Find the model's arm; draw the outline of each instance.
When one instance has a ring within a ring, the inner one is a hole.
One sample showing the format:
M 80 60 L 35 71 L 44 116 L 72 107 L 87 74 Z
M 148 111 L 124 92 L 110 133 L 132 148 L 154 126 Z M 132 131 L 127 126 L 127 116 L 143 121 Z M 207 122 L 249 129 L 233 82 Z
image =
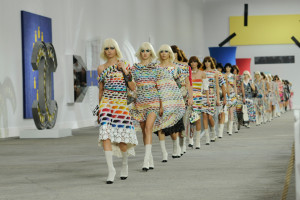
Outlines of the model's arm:
M 190 83 L 189 77 L 186 77 L 185 83 L 186 81 L 185 88 L 186 86 L 189 93 L 188 105 L 192 105 L 193 103 L 193 91 L 192 87 Z

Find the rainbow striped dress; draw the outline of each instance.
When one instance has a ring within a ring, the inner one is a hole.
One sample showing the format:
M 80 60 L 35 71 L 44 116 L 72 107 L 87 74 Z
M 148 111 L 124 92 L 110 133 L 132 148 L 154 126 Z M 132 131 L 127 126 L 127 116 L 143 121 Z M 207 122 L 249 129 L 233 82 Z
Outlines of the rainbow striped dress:
M 136 120 L 139 122 L 143 122 L 146 121 L 147 117 L 148 117 L 149 113 L 153 112 L 158 116 L 160 105 L 159 100 L 159 96 L 157 88 L 157 68 L 154 63 L 150 63 L 150 64 L 146 66 L 142 66 L 136 63 L 131 67 L 131 71 L 136 84 L 136 86 L 137 98 L 135 103 L 133 109 L 130 109 L 131 116 Z
M 136 146 L 138 143 L 135 130 L 129 113 L 129 109 L 127 105 L 127 89 L 123 75 L 123 73 L 117 69 L 117 65 L 113 65 L 106 68 L 99 76 L 99 82 L 104 82 L 104 89 L 102 98 L 99 107 L 99 119 L 100 123 L 99 132 L 99 145 L 102 145 L 103 140 L 111 139 L 113 155 L 120 157 L 122 157 L 122 154 L 118 145 L 122 142 L 127 144 L 128 151 L 127 151 L 129 155 L 135 155 L 134 146 Z
M 203 90 L 203 83 L 202 79 L 192 79 L 193 95 L 193 106 L 192 106 L 194 111 L 201 116 L 201 114 L 203 106 L 203 96 L 204 96 L 202 92 Z

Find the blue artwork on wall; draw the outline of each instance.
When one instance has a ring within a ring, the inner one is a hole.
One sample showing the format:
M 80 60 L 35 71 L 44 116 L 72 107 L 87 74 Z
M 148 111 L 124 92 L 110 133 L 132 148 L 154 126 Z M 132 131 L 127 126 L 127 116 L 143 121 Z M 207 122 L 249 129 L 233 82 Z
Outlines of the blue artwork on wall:
M 97 70 L 93 70 L 89 71 L 89 69 L 86 74 L 87 86 L 98 86 L 98 82 L 97 80 L 98 74 Z
M 43 41 L 47 43 L 52 43 L 52 25 L 51 18 L 46 17 L 24 11 L 21 11 L 21 19 L 22 41 L 22 52 L 23 74 L 23 118 L 28 119 L 33 118 L 32 113 L 32 107 L 33 101 L 38 99 L 38 71 L 33 71 L 31 63 L 31 59 L 33 47 L 34 43 L 38 41 Z M 52 82 L 52 100 L 54 99 L 53 72 L 51 76 Z
M 218 63 L 222 63 L 223 65 L 223 66 L 227 63 L 231 63 L 232 65 L 236 65 L 236 51 L 237 47 L 209 47 L 210 56 L 216 59 Z

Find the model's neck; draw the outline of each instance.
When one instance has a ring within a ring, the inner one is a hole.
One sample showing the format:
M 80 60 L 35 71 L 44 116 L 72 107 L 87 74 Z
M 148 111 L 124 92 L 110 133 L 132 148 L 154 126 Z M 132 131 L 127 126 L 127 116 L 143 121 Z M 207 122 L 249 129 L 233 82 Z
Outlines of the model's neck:
M 167 60 L 163 60 L 161 61 L 161 65 L 170 65 L 171 63 L 168 59 Z
M 145 59 L 147 60 L 141 60 L 140 64 L 143 65 L 147 65 L 152 61 L 149 59 Z
M 117 63 L 118 59 L 115 57 L 111 57 L 113 58 L 108 58 L 106 63 L 109 65 L 112 65 Z

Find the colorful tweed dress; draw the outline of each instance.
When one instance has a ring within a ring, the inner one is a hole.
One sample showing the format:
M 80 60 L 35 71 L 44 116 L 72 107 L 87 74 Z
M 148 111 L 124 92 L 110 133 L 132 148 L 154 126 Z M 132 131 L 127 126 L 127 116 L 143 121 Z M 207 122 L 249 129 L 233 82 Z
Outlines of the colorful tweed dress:
M 127 105 L 127 89 L 123 75 L 123 73 L 117 69 L 117 65 L 113 65 L 106 68 L 99 76 L 99 82 L 104 82 L 104 89 L 102 98 L 99 107 L 99 126 L 99 145 L 102 145 L 102 141 L 105 140 L 110 139 L 112 146 L 113 155 L 120 157 L 123 157 L 119 147 L 119 143 L 126 143 L 127 145 L 129 155 L 135 155 L 134 146 L 138 145 L 138 142 L 133 124 L 131 117 L 129 113 L 129 109 Z
M 237 97 L 236 112 L 238 113 L 242 113 L 242 107 L 243 103 L 242 96 L 243 98 L 242 92 L 242 88 L 241 88 L 243 80 L 242 79 L 243 76 L 239 75 L 236 75 L 236 83 L 237 93 Z
M 140 64 L 135 64 L 131 67 L 131 71 L 136 85 L 137 98 L 135 103 L 134 104 L 134 109 L 130 109 L 131 116 L 136 120 L 139 122 L 143 122 L 146 121 L 147 117 L 148 117 L 149 113 L 154 112 L 158 117 L 160 105 L 159 100 L 159 94 L 157 88 L 157 68 L 154 63 L 151 63 L 146 66 L 138 65 Z
M 181 91 L 183 97 L 186 103 L 188 96 L 188 91 L 186 87 L 185 86 L 181 87 L 181 85 L 186 84 L 186 78 L 189 77 L 189 67 L 190 66 L 179 63 L 174 62 L 174 64 L 178 66 L 180 70 L 179 78 L 177 80 L 176 78 L 176 83 L 177 81 L 181 84 L 178 84 Z
M 237 98 L 234 87 L 235 81 L 235 75 L 231 73 L 227 75 L 227 79 L 229 86 L 228 84 L 229 91 L 229 95 L 227 105 L 229 108 L 233 107 L 237 105 Z
M 180 70 L 177 66 L 173 66 L 165 67 L 157 66 L 157 86 L 159 94 L 160 100 L 162 101 L 163 109 L 163 116 L 157 118 L 157 122 L 154 125 L 154 132 L 159 130 L 163 131 L 165 135 L 169 135 L 176 132 L 180 132 L 184 130 L 183 119 L 182 119 L 185 113 L 185 104 L 181 93 L 174 79 L 178 79 L 180 75 Z
M 223 95 L 222 86 L 226 84 L 225 78 L 224 77 L 222 73 L 219 73 L 218 77 L 219 85 L 219 91 L 220 101 L 220 105 L 215 107 L 217 108 L 217 111 L 218 109 L 217 113 L 221 113 L 224 112 L 223 102 L 224 100 Z
M 261 114 L 263 114 L 264 108 L 263 102 L 263 98 L 262 98 L 264 93 L 263 84 L 263 83 L 264 82 L 260 81 L 255 83 L 257 90 L 257 98 L 256 96 L 255 101 L 256 111 L 260 113 Z
M 193 95 L 193 110 L 198 114 L 201 116 L 202 109 L 204 101 L 203 103 L 203 83 L 202 79 L 192 79 Z
M 246 83 L 243 81 L 245 94 L 245 98 L 247 109 L 249 120 L 251 122 L 255 122 L 256 120 L 256 115 L 254 106 L 253 95 L 250 83 Z
M 213 71 L 208 70 L 210 71 L 204 71 L 206 74 L 207 79 L 208 77 L 209 85 L 209 97 L 210 105 L 209 107 L 207 103 L 207 99 L 206 95 L 203 94 L 203 101 L 204 99 L 202 106 L 202 110 L 203 112 L 213 116 L 215 112 L 216 102 L 217 98 L 216 93 L 216 83 L 215 74 L 218 73 L 216 70 L 211 70 Z

